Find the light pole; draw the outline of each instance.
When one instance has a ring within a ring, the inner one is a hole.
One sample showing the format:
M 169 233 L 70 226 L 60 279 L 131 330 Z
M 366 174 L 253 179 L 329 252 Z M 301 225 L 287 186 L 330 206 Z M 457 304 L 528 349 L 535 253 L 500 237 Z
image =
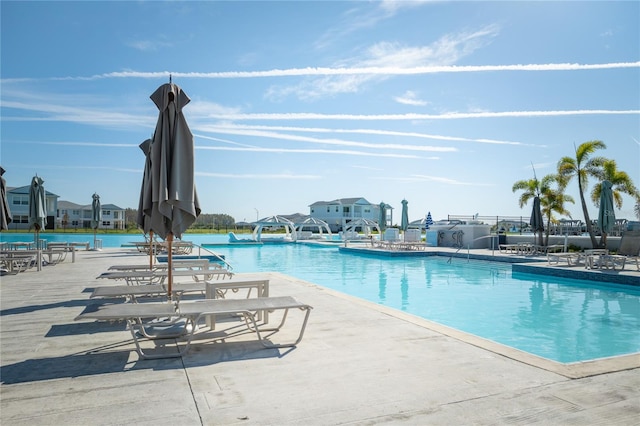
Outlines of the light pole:
M 259 210 L 256 208 L 253 209 L 256 211 L 256 221 L 259 221 Z

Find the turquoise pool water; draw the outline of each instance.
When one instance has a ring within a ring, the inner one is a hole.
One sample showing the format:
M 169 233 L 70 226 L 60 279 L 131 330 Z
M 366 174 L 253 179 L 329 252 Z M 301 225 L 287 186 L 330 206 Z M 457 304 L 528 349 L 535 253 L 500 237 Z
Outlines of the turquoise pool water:
M 324 248 L 300 244 L 276 244 L 259 246 L 217 246 L 212 249 L 224 256 L 236 272 L 277 271 L 345 293 L 394 308 L 549 359 L 566 363 L 640 352 L 640 289 L 532 274 L 512 273 L 510 264 L 461 259 L 440 257 L 391 258 L 376 256 L 340 253 L 337 247 Z M 117 247 L 127 242 L 142 240 L 133 236 L 103 236 L 103 247 Z M 226 242 L 226 236 L 197 236 L 201 239 L 184 238 L 200 244 Z M 76 235 L 66 241 L 87 241 L 91 234 L 85 234 L 84 240 Z M 24 237 L 11 241 L 26 241 Z

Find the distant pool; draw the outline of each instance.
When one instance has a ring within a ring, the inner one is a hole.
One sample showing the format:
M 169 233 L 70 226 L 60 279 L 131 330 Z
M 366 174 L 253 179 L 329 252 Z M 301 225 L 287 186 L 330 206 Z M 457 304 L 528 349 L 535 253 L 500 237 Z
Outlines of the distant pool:
M 640 289 L 627 286 L 613 285 L 533 274 L 513 273 L 510 264 L 461 259 L 438 257 L 385 257 L 345 253 L 340 253 L 337 247 L 319 247 L 302 244 L 220 245 L 212 248 L 232 265 L 235 272 L 260 272 L 275 271 L 393 308 L 546 358 L 565 363 L 582 361 L 640 352 Z M 119 247 L 123 244 L 142 240 L 142 236 L 99 235 L 104 247 Z M 44 234 L 51 241 L 92 241 L 94 234 Z M 184 239 L 199 244 L 227 242 L 227 235 L 187 235 Z M 27 241 L 30 234 L 0 234 L 1 242 L 18 235 L 13 241 Z

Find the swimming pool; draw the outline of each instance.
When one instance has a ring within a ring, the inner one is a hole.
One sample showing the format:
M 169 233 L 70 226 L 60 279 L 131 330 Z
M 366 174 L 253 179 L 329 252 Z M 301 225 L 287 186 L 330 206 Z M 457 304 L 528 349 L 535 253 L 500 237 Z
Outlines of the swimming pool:
M 567 363 L 640 352 L 640 289 L 532 274 L 512 273 L 510 264 L 460 259 L 435 256 L 423 257 L 391 258 L 358 254 L 340 253 L 337 248 L 324 248 L 299 244 L 245 247 L 225 246 L 215 248 L 239 272 L 278 271 L 326 287 L 390 307 L 558 362 Z
M 302 244 L 274 244 L 270 245 L 219 245 L 211 248 L 223 255 L 236 272 L 259 272 L 276 271 L 354 296 L 396 309 L 558 362 L 569 363 L 640 352 L 640 289 L 627 286 L 612 285 L 547 276 L 512 272 L 511 264 L 460 259 L 436 256 L 424 257 L 384 257 L 360 254 L 340 253 L 337 247 L 321 247 Z M 143 240 L 139 235 L 99 235 L 104 247 L 118 247 L 129 242 Z M 227 242 L 227 235 L 188 235 L 185 239 L 198 244 Z M 51 241 L 89 241 L 93 234 L 45 234 Z M 32 234 L 1 234 L 3 241 L 27 241 Z

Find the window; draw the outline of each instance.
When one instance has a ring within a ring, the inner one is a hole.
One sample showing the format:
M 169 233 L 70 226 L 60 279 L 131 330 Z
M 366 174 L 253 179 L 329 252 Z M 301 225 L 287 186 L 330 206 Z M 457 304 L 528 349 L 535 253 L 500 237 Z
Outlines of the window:
M 14 196 L 13 201 L 12 203 L 15 205 L 28 205 L 28 196 L 22 195 L 18 195 L 20 196 Z
M 338 213 L 339 212 L 339 208 L 337 205 L 335 208 L 335 212 Z
M 111 222 L 109 221 L 103 221 L 102 224 L 103 227 L 109 227 L 111 226 Z
M 119 217 L 118 211 L 114 211 L 113 214 L 114 219 L 118 219 Z
M 103 210 L 103 214 L 107 216 L 111 216 L 111 211 L 109 210 Z
M 77 216 L 81 215 L 80 214 L 80 210 L 72 210 L 72 215 Z
M 331 207 L 327 206 L 327 213 L 330 213 L 330 208 Z

